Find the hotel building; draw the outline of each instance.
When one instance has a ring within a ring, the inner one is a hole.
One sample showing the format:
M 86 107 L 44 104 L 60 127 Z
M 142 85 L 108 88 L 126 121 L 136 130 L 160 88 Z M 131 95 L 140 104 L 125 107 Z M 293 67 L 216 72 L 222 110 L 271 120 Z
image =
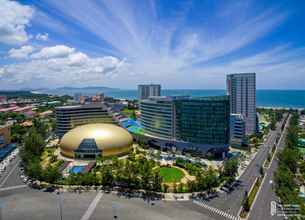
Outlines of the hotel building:
M 216 97 L 204 97 L 200 98 L 180 97 L 154 97 L 141 101 L 140 107 L 141 113 L 141 124 L 147 136 L 151 136 L 154 141 L 158 143 L 161 147 L 166 146 L 173 146 L 181 150 L 190 149 L 204 153 L 211 151 L 217 151 L 221 152 L 227 150 L 229 143 L 229 121 L 230 111 L 229 100 L 227 96 L 220 96 Z
M 174 124 L 174 103 L 171 97 L 160 97 L 158 98 L 153 98 L 142 100 L 140 104 L 141 114 L 141 125 L 145 128 L 145 132 L 149 135 L 155 136 L 168 139 L 174 139 L 175 135 Z
M 250 135 L 257 132 L 257 127 L 256 103 L 256 73 L 239 73 L 237 74 L 231 74 L 227 75 L 227 94 L 230 98 L 230 110 L 231 114 L 241 114 L 245 121 L 246 135 Z
M 107 108 L 104 104 L 100 103 L 96 104 L 81 105 L 71 106 L 64 106 L 55 108 L 56 116 L 56 133 L 60 139 L 67 132 L 73 128 L 77 126 L 92 123 L 113 123 L 112 117 L 110 115 Z

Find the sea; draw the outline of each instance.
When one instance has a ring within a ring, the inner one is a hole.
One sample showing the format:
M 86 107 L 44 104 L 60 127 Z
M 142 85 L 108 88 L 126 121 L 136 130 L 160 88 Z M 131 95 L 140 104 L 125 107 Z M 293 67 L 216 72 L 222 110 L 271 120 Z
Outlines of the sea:
M 305 90 L 257 90 L 256 99 L 258 107 L 273 107 L 294 108 L 305 108 Z M 193 97 L 215 96 L 227 94 L 225 90 L 199 90 L 179 89 L 176 90 L 163 90 L 161 95 L 166 96 L 174 96 L 187 95 Z M 130 99 L 137 99 L 137 90 L 121 90 L 119 91 L 113 91 L 105 92 L 105 95 L 117 98 Z
M 305 108 L 305 90 L 257 90 L 257 107 L 266 107 L 287 108 Z M 183 96 L 187 95 L 193 97 L 216 96 L 221 95 L 225 95 L 227 91 L 219 89 L 215 90 L 210 90 L 176 89 L 163 89 L 161 96 Z M 133 99 L 137 99 L 137 90 L 127 90 L 119 89 L 121 90 L 105 91 L 101 91 L 107 96 L 122 99 L 127 99 L 131 100 Z M 95 95 L 89 93 L 93 91 L 87 92 L 84 90 L 80 92 L 84 95 Z M 70 91 L 66 91 L 65 94 L 74 96 L 68 92 Z

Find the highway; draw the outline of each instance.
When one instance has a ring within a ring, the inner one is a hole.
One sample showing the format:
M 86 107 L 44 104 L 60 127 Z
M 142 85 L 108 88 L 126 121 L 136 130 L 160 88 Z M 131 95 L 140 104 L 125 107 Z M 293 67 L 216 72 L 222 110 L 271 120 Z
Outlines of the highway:
M 274 144 L 276 140 L 277 134 L 281 132 L 281 128 L 283 122 L 277 123 L 276 130 L 270 131 L 267 137 L 265 142 L 261 146 L 255 157 L 248 166 L 244 172 L 239 179 L 241 181 L 241 185 L 235 189 L 230 193 L 220 193 L 218 197 L 210 201 L 204 202 L 210 206 L 221 210 L 234 216 L 237 216 L 241 206 L 242 206 L 242 202 L 246 191 L 250 192 L 249 191 L 256 178 L 260 175 L 259 171 L 261 166 L 267 157 L 269 151 Z
M 276 157 L 277 156 L 275 156 L 265 174 L 265 176 L 261 189 L 258 194 L 255 202 L 250 213 L 249 218 L 251 220 L 261 219 L 268 220 L 273 220 L 282 219 L 284 218 L 276 215 L 272 216 L 271 215 L 270 209 L 271 205 L 271 201 L 278 201 L 277 197 L 274 191 L 273 186 L 274 181 L 273 180 L 273 175 L 274 173 L 277 169 L 278 165 L 278 161 Z M 287 134 L 287 126 L 286 126 L 284 131 L 283 133 L 283 137 L 280 141 L 276 150 L 275 155 L 279 151 L 283 149 L 285 145 L 285 138 Z M 288 125 L 289 121 L 288 119 L 287 125 Z

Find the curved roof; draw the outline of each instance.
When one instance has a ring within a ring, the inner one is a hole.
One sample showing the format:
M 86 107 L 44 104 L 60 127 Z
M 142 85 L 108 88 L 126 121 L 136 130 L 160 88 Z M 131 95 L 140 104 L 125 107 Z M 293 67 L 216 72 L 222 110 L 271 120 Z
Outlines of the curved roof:
M 131 146 L 133 142 L 133 139 L 130 133 L 124 129 L 116 125 L 112 124 L 104 124 L 100 123 L 98 124 L 90 124 L 79 126 L 71 130 L 64 135 L 60 143 L 60 147 L 66 150 L 76 150 L 84 139 L 94 139 L 98 148 L 102 150 L 110 149 L 115 148 L 120 148 L 124 147 Z

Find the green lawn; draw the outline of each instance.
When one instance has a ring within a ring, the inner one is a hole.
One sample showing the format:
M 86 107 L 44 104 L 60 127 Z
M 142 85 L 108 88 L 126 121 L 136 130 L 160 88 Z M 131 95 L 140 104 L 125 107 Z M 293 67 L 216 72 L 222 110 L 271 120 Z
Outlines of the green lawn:
M 128 117 L 132 118 L 134 113 L 134 109 L 132 109 L 124 108 L 122 111 L 123 114 L 127 117 Z
M 160 174 L 163 179 L 163 182 L 169 183 L 174 182 L 180 182 L 180 180 L 184 177 L 184 173 L 180 170 L 176 168 L 172 167 L 161 167 L 160 170 Z

